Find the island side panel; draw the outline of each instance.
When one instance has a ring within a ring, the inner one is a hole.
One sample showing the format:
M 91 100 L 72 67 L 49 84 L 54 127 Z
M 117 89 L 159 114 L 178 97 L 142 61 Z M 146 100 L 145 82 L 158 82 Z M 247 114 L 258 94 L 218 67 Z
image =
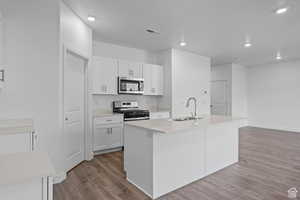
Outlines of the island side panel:
M 239 133 L 240 121 L 236 120 L 237 121 L 226 122 L 212 125 L 208 126 L 206 133 L 206 172 L 206 176 L 213 173 L 237 162 L 238 162 L 239 156 Z
M 155 133 L 153 140 L 153 148 L 154 152 L 153 156 L 154 166 L 154 181 L 153 188 L 154 190 L 153 197 L 156 198 L 168 193 L 204 177 L 205 173 L 204 166 L 205 168 L 205 150 L 204 141 L 205 128 L 199 128 L 197 129 L 189 130 L 176 133 Z
M 153 134 L 151 131 L 141 128 L 134 127 L 129 125 L 125 125 L 124 136 L 124 169 L 127 175 L 127 180 L 136 186 L 149 196 L 152 197 L 153 193 Z

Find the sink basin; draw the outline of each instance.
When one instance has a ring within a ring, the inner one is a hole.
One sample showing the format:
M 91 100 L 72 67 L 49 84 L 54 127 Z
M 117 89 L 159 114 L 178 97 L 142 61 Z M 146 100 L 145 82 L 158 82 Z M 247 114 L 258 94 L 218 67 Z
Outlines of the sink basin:
M 180 117 L 178 118 L 174 118 L 173 121 L 184 121 L 197 120 L 204 119 L 201 117 Z

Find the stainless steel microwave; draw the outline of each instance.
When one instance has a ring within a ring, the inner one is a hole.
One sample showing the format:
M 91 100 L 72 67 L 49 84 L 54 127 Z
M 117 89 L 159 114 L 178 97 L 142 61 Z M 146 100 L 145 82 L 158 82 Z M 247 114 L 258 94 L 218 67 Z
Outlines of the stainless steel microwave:
M 132 78 L 118 77 L 118 93 L 121 94 L 129 94 L 142 95 L 144 92 L 144 79 L 136 78 Z

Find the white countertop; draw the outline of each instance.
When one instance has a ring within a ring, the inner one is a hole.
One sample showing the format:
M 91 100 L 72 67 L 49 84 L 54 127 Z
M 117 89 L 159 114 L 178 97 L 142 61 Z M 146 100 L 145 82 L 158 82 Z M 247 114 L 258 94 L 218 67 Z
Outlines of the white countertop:
M 55 171 L 53 167 L 47 154 L 39 152 L 27 152 L 23 153 L 18 153 L 12 154 L 0 155 L 0 185 L 6 185 L 20 183 L 37 178 L 48 176 L 54 176 Z
M 150 130 L 156 132 L 165 133 L 169 133 L 183 131 L 199 128 L 208 126 L 220 123 L 229 122 L 237 120 L 243 120 L 244 118 L 233 117 L 227 116 L 217 116 L 213 115 L 215 116 L 204 116 L 204 118 L 199 120 L 193 121 L 195 120 L 183 121 L 175 121 L 171 119 L 160 119 L 148 120 L 134 121 L 126 122 L 125 125 L 127 125 L 145 129 Z
M 93 116 L 94 118 L 101 117 L 107 117 L 117 115 L 124 115 L 120 113 L 113 113 L 112 111 L 99 109 L 98 110 L 94 110 L 93 112 Z
M 159 113 L 166 112 L 170 113 L 170 110 L 164 109 L 166 110 L 149 110 L 151 114 L 152 113 Z
M 0 120 L 0 135 L 20 134 L 24 134 L 31 133 L 34 131 L 33 122 L 33 120 L 31 119 L 11 119 L 7 120 Z

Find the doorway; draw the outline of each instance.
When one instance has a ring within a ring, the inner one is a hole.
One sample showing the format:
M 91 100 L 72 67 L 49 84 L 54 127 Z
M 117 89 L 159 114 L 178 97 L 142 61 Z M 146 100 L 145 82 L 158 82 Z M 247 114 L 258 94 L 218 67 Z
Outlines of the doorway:
M 86 129 L 86 112 L 87 108 L 86 103 L 86 71 L 88 60 L 72 51 L 65 49 L 64 54 L 63 79 L 63 112 L 64 120 L 63 139 L 64 143 L 63 144 L 65 152 L 66 171 L 70 170 L 82 162 L 85 158 L 85 151 Z
M 229 114 L 228 93 L 229 93 L 228 88 L 228 84 L 226 80 L 218 80 L 214 81 L 211 81 L 211 114 L 214 115 L 229 115 L 230 113 Z

